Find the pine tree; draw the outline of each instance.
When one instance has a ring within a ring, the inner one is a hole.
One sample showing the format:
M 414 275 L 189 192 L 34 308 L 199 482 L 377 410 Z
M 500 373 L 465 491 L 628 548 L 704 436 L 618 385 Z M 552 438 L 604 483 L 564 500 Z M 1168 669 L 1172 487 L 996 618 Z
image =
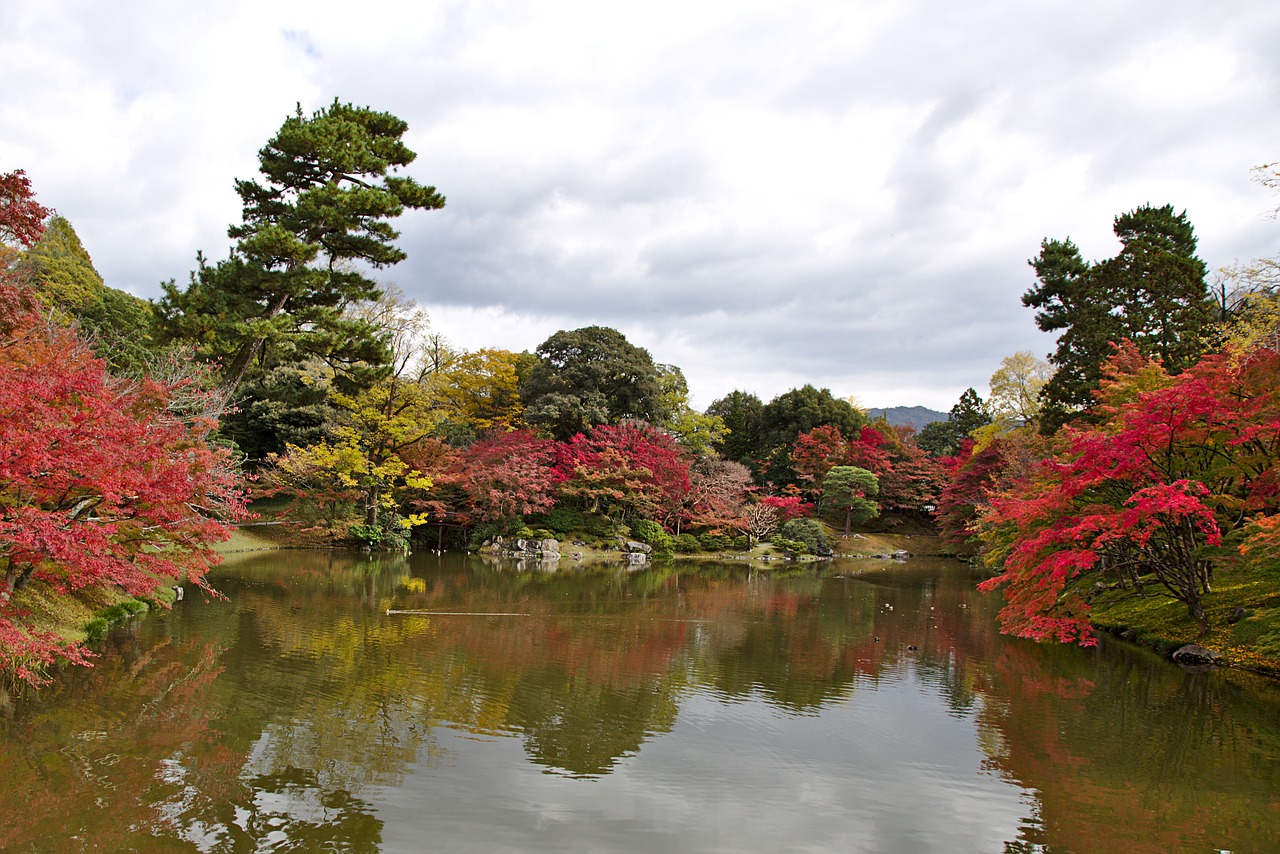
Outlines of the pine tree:
M 258 154 L 264 181 L 239 180 L 235 187 L 243 203 L 243 221 L 227 231 L 237 242 L 229 258 L 213 266 L 201 259 L 185 291 L 168 282 L 158 308 L 163 336 L 195 342 L 204 356 L 224 361 L 224 384 L 234 389 L 266 346 L 276 347 L 289 357 L 322 356 L 339 370 L 384 362 L 387 356 L 373 325 L 342 313 L 348 305 L 380 297 L 379 285 L 363 271 L 395 265 L 407 256 L 392 242 L 400 235 L 389 223 L 407 208 L 440 209 L 446 200 L 433 188 L 393 173 L 417 157 L 402 141 L 408 124 L 393 115 L 336 101 L 307 117 L 299 109 Z
M 1195 255 L 1197 240 L 1185 212 L 1175 213 L 1171 204 L 1156 208 L 1147 204 L 1115 218 L 1113 230 L 1121 243 L 1121 251 L 1112 258 L 1092 264 L 1085 262 L 1073 241 L 1043 240 L 1040 255 L 1030 261 L 1040 283 L 1022 296 L 1023 305 L 1037 309 L 1036 325 L 1045 332 L 1059 332 L 1056 351 L 1049 359 L 1057 370 L 1043 391 L 1042 431 L 1049 432 L 1092 404 L 1092 393 L 1101 380 L 1101 367 L 1122 340 L 1132 340 L 1142 354 L 1161 359 L 1167 369 L 1177 372 L 1191 364 L 1202 353 L 1205 327 L 1213 320 L 1213 304 L 1205 281 L 1206 265 Z

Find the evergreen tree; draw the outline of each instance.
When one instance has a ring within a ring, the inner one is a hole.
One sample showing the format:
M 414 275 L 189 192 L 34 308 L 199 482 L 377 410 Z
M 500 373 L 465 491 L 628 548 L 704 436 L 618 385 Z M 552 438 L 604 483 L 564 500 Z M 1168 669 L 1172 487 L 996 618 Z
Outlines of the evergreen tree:
M 947 420 L 942 422 L 933 422 L 925 426 L 917 436 L 916 445 L 934 457 L 951 456 L 957 453 L 963 440 L 970 437 L 979 429 L 991 423 L 989 408 L 973 387 L 969 387 L 949 412 Z
M 276 347 L 287 360 L 319 355 L 342 373 L 385 362 L 387 355 L 375 327 L 343 312 L 351 304 L 379 298 L 380 288 L 363 270 L 383 268 L 402 261 L 406 254 L 392 243 L 399 235 L 389 223 L 407 208 L 440 209 L 446 200 L 433 188 L 393 173 L 417 157 L 401 140 L 409 126 L 394 115 L 335 101 L 328 107 L 305 117 L 300 108 L 258 154 L 264 182 L 241 180 L 235 183 L 243 204 L 243 221 L 227 231 L 237 242 L 229 258 L 213 266 L 201 258 L 186 290 L 168 283 L 158 309 L 160 327 L 165 338 L 195 342 L 204 356 L 224 362 L 224 384 L 235 389 L 265 347 Z
M 646 350 L 629 343 L 622 334 L 612 328 L 593 326 L 570 331 L 558 331 L 537 348 L 539 360 L 520 389 L 527 421 L 563 441 L 598 424 L 615 424 L 626 419 L 642 420 L 652 424 L 659 423 L 672 414 L 664 397 L 663 373 Z
M 1043 331 L 1060 333 L 1056 351 L 1049 359 L 1057 370 L 1043 390 L 1042 430 L 1052 432 L 1074 414 L 1088 408 L 1101 378 L 1101 367 L 1121 340 L 1132 339 L 1142 354 L 1160 358 L 1167 369 L 1177 372 L 1191 364 L 1203 351 L 1204 330 L 1213 319 L 1214 306 L 1207 289 L 1205 263 L 1195 256 L 1197 240 L 1185 212 L 1175 213 L 1171 204 L 1158 208 L 1146 205 L 1116 217 L 1113 230 L 1122 243 L 1117 256 L 1091 265 L 1083 260 L 1074 242 L 1045 239 L 1038 257 L 1030 261 L 1040 283 L 1022 296 L 1024 305 L 1037 309 L 1036 323 Z
M 720 417 L 728 432 L 715 443 L 715 449 L 723 458 L 753 467 L 758 459 L 763 455 L 761 431 L 764 404 L 757 395 L 739 390 L 735 390 L 724 397 L 713 402 L 706 411 L 707 415 Z
M 25 263 L 30 266 L 41 298 L 47 304 L 77 315 L 101 299 L 105 284 L 78 236 L 67 219 L 55 214 L 48 222 L 43 235 L 25 254 Z
M 115 372 L 135 375 L 146 373 L 155 353 L 151 336 L 152 310 L 147 301 L 106 285 L 70 222 L 58 214 L 49 219 L 42 237 L 24 254 L 23 263 L 41 298 L 64 322 L 78 324 L 91 342 L 96 355 L 105 360 Z

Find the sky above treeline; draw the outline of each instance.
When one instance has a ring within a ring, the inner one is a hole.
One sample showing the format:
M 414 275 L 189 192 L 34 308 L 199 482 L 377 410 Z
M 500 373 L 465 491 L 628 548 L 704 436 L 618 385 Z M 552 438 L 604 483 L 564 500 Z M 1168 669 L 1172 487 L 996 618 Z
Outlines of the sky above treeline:
M 256 176 L 256 153 L 299 103 L 307 113 L 339 99 L 395 113 L 411 125 L 406 142 L 420 155 L 408 172 L 448 196 L 444 211 L 411 213 L 398 222 L 409 260 L 380 274 L 429 309 L 434 329 L 459 346 L 532 349 L 557 330 L 595 324 L 613 327 L 687 375 L 698 408 L 738 387 L 765 398 L 809 382 L 869 406 L 924 405 L 946 411 L 969 385 L 982 392 L 1001 358 L 1023 349 L 1044 357 L 1054 346 L 1018 298 L 1035 282 L 1028 263 L 1044 237 L 1073 238 L 1091 260 L 1114 255 L 1113 216 L 1148 202 L 1187 210 L 1209 267 L 1276 253 L 1280 226 L 1266 215 L 1280 202 L 1252 180 L 1250 168 L 1280 158 L 1280 3 L 1162 0 L 1045 2 L 588 2 L 217 2 L 0 1 L 0 171 L 25 168 L 42 201 L 70 219 L 109 284 L 150 299 L 167 279 L 186 280 L 197 252 L 224 258 L 240 208 L 232 181 Z

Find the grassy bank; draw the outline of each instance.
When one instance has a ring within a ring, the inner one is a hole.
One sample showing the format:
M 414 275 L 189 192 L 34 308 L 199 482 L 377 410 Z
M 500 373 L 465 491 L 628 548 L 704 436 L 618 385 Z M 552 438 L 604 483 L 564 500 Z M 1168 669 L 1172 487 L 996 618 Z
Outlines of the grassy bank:
M 1167 654 L 1187 643 L 1194 643 L 1220 653 L 1225 664 L 1280 677 L 1280 584 L 1275 576 L 1234 569 L 1215 572 L 1213 591 L 1204 598 L 1211 629 L 1209 635 L 1200 635 L 1184 604 L 1151 592 L 1142 598 L 1120 590 L 1109 590 L 1094 601 L 1091 619 L 1098 628 L 1156 649 Z
M 94 643 L 103 637 L 110 628 L 149 611 L 172 603 L 176 595 L 170 586 L 162 586 L 151 599 L 133 597 L 122 592 L 99 589 L 84 590 L 69 596 L 40 581 L 34 581 L 12 595 L 12 608 L 29 614 L 29 621 L 34 631 L 43 634 L 51 634 L 65 644 Z

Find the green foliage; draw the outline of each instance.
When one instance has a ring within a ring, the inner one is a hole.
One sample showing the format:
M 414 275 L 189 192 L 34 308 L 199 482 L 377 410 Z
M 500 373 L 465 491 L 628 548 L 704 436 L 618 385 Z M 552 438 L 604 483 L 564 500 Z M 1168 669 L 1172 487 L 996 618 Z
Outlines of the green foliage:
M 346 305 L 379 298 L 380 289 L 365 271 L 394 265 L 406 256 L 393 242 L 399 235 L 389 224 L 407 208 L 439 209 L 445 198 L 411 178 L 390 174 L 416 157 L 401 141 L 409 126 L 393 115 L 337 102 L 307 117 L 299 109 L 258 154 L 264 183 L 242 180 L 235 183 L 243 204 L 243 222 L 227 231 L 237 242 L 230 258 L 212 267 L 201 258 L 186 290 L 167 283 L 158 311 L 163 337 L 195 343 L 205 357 L 224 362 L 226 384 L 234 389 L 264 349 L 279 348 L 290 360 L 316 354 L 347 371 L 362 363 L 378 366 L 389 358 L 372 323 L 343 314 Z
M 585 531 L 587 527 L 583 513 L 575 509 L 564 507 L 557 507 L 545 515 L 544 522 L 548 528 L 559 534 L 567 534 L 577 531 Z
M 618 535 L 620 527 L 612 520 L 606 516 L 595 514 L 584 514 L 584 522 L 583 529 L 588 535 L 599 538 L 610 538 Z
M 94 267 L 90 256 L 68 220 L 60 215 L 54 215 L 49 221 L 40 240 L 26 252 L 24 262 L 33 272 L 41 298 L 49 305 L 58 307 L 76 316 L 100 301 L 105 284 L 101 276 Z
M 141 376 L 147 372 L 154 347 L 151 335 L 154 311 L 148 302 L 119 290 L 106 286 L 70 222 L 59 214 L 50 219 L 41 239 L 25 253 L 22 264 L 30 271 L 41 300 L 66 322 L 76 322 L 90 339 L 96 355 L 104 359 L 115 372 Z
M 687 533 L 683 533 L 673 539 L 673 550 L 677 553 L 685 554 L 699 552 L 702 548 L 702 544 L 697 536 Z
M 638 519 L 630 524 L 632 539 L 651 545 L 657 553 L 671 553 L 675 547 L 675 539 L 657 523 L 646 519 Z
M 159 349 L 152 336 L 154 312 L 150 302 L 108 286 L 102 289 L 100 300 L 86 307 L 80 316 L 81 327 L 90 337 L 95 353 L 106 361 L 113 372 L 137 376 L 145 374 L 150 370 Z
M 664 398 L 663 374 L 647 351 L 628 342 L 622 334 L 611 328 L 594 326 L 570 331 L 558 331 L 537 348 L 539 360 L 521 386 L 521 396 L 525 404 L 525 417 L 528 422 L 558 439 L 565 440 L 598 424 L 615 424 L 628 418 L 659 424 L 671 415 Z
M 964 439 L 972 437 L 975 432 L 991 422 L 988 406 L 971 386 L 961 396 L 956 404 L 951 408 L 946 421 L 927 424 L 917 433 L 916 442 L 918 447 L 935 457 L 956 455 Z
M 668 536 L 658 523 L 645 519 L 638 519 L 631 523 L 631 534 L 633 538 L 641 542 L 652 544 Z
M 779 533 L 782 539 L 802 545 L 801 551 L 813 554 L 825 554 L 831 551 L 824 528 L 818 520 L 810 518 L 799 518 L 791 520 L 784 524 Z
M 802 541 L 789 539 L 779 534 L 771 538 L 770 543 L 779 549 L 792 554 L 810 554 L 812 552 L 808 545 Z
M 145 602 L 138 599 L 127 599 L 100 611 L 83 626 L 87 642 L 92 643 L 101 640 L 112 626 L 123 622 L 133 617 L 148 611 L 149 607 Z
M 722 551 L 727 550 L 735 546 L 737 541 L 734 537 L 724 534 L 720 534 L 704 533 L 698 537 L 698 541 L 705 550 L 712 551 Z M 742 544 L 739 548 L 746 548 L 746 538 L 741 536 Z
M 1117 256 L 1092 264 L 1085 262 L 1072 241 L 1043 240 L 1040 255 L 1030 261 L 1040 283 L 1022 296 L 1023 305 L 1036 309 L 1036 326 L 1047 332 L 1058 333 L 1057 348 L 1050 360 L 1057 370 L 1043 390 L 1042 430 L 1048 433 L 1092 404 L 1092 393 L 1101 381 L 1103 364 L 1110 356 L 1114 345 L 1126 339 L 1133 341 L 1142 355 L 1160 359 L 1167 370 L 1177 373 L 1200 357 L 1215 310 L 1207 290 L 1205 263 L 1195 256 L 1197 240 L 1185 212 L 1176 214 L 1171 204 L 1158 208 L 1145 205 L 1115 218 L 1113 230 L 1123 246 Z
M 496 523 L 486 523 L 474 526 L 468 538 L 468 548 L 472 550 L 479 549 L 485 542 L 493 540 L 494 538 L 503 534 L 502 527 Z
M 712 403 L 707 410 L 707 415 L 720 418 L 728 432 L 712 445 L 722 458 L 751 466 L 762 454 L 762 421 L 764 404 L 756 395 L 736 389 L 728 395 Z
M 763 407 L 761 414 L 761 429 L 762 445 L 759 459 L 763 460 L 763 471 L 757 463 L 757 475 L 777 486 L 797 483 L 797 476 L 791 465 L 790 451 L 799 436 L 821 426 L 835 426 L 843 436 L 857 436 L 866 422 L 866 417 L 847 400 L 834 397 L 828 389 L 818 389 L 809 384 L 782 394 Z
M 234 442 L 252 466 L 271 455 L 284 453 L 289 445 L 307 447 L 322 442 L 347 420 L 346 414 L 331 400 L 332 370 L 319 358 L 281 363 L 276 357 L 262 371 L 249 376 L 239 391 L 237 409 L 224 418 L 222 435 Z
M 822 495 L 822 504 L 825 509 L 837 511 L 843 516 L 845 534 L 849 533 L 853 524 L 860 524 L 876 516 L 880 508 L 866 496 L 877 495 L 879 488 L 877 477 L 871 472 L 855 466 L 836 466 L 829 470 L 823 480 Z
M 84 631 L 87 643 L 95 643 L 104 637 L 111 624 L 109 620 L 99 615 L 88 621 L 84 627 Z

